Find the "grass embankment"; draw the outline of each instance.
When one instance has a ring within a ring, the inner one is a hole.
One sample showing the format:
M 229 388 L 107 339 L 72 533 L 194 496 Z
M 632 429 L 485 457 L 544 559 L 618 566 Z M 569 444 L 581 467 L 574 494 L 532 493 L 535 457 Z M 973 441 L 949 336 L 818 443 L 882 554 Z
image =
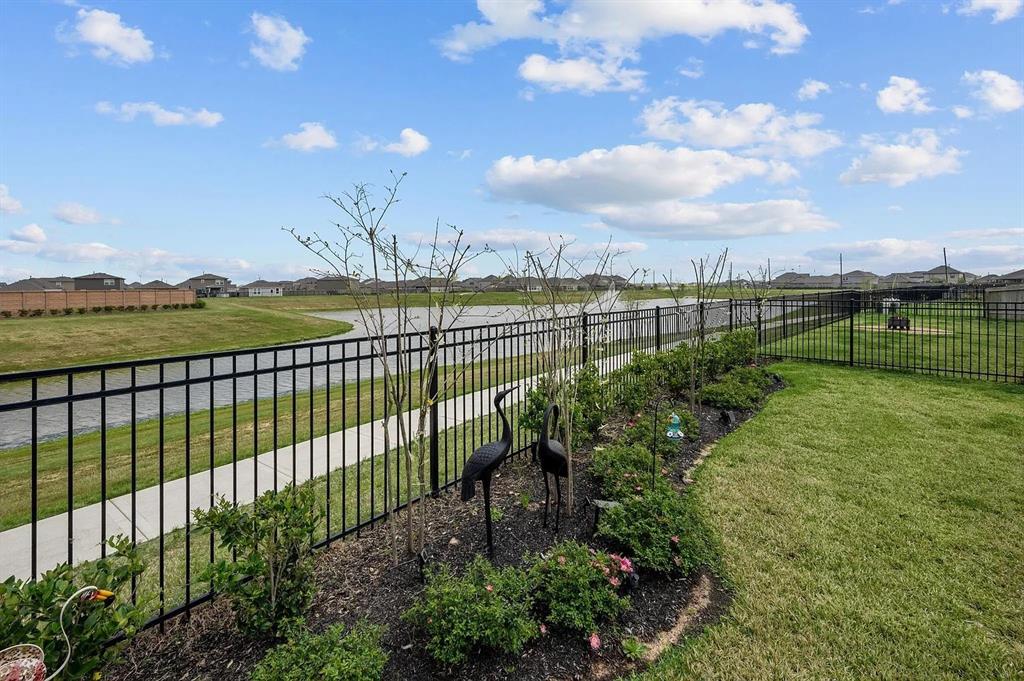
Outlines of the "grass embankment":
M 210 300 L 206 308 L 198 309 L 19 318 L 0 320 L 0 373 L 37 369 L 264 346 L 345 333 L 353 328 L 348 322 L 318 318 L 283 309 L 264 308 L 241 304 L 231 300 Z
M 902 311 L 911 321 L 911 332 L 886 329 L 888 315 L 872 311 L 855 314 L 852 321 L 853 359 L 856 364 L 910 369 L 925 372 L 955 372 L 960 375 L 995 375 L 1024 376 L 1024 322 L 985 317 L 980 305 L 966 310 L 941 303 L 906 304 Z M 848 318 L 799 333 L 801 323 L 813 324 L 816 320 L 813 310 L 803 322 L 797 309 L 784 323 L 781 319 L 773 320 L 766 334 L 765 354 L 783 357 L 849 362 L 851 322 Z M 789 336 L 772 342 L 772 333 Z
M 772 397 L 759 416 L 722 441 L 698 472 L 695 492 L 707 518 L 721 538 L 724 570 L 736 596 L 723 620 L 664 656 L 644 679 L 692 679 L 1019 678 L 1024 671 L 1024 480 L 1024 388 L 864 370 L 787 363 L 776 366 L 790 387 Z

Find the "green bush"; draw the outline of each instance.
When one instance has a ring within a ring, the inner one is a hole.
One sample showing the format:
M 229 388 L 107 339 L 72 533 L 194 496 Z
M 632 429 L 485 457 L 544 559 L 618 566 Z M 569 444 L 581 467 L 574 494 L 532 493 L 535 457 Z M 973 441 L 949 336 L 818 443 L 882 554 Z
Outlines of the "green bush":
M 382 647 L 380 641 L 383 629 L 364 622 L 359 623 L 346 634 L 344 625 L 334 625 L 321 634 L 304 632 L 271 650 L 254 669 L 250 681 L 379 681 L 389 657 Z
M 6 318 L 11 318 L 12 316 L 12 312 L 8 310 L 2 310 L 4 311 L 0 311 L 0 315 L 1 315 Z
M 650 447 L 642 444 L 626 444 L 616 443 L 602 448 L 595 448 L 592 459 L 592 472 L 598 483 L 605 498 L 620 501 L 637 497 L 649 490 L 652 484 L 652 466 L 655 473 L 660 473 L 662 464 L 660 456 L 653 464 Z M 663 475 L 657 474 L 653 476 L 655 486 L 667 486 L 668 484 Z
M 52 316 L 56 316 L 62 312 L 58 309 L 54 308 L 49 310 L 49 314 Z
M 93 313 L 98 313 L 103 312 L 104 308 L 100 306 L 94 306 L 90 308 Z
M 91 585 L 116 593 L 114 600 L 103 603 L 90 601 L 72 602 L 64 618 L 68 635 L 74 646 L 73 655 L 61 679 L 91 679 L 119 653 L 119 646 L 109 646 L 108 641 L 120 632 L 130 639 L 146 620 L 144 604 L 132 605 L 130 591 L 132 577 L 137 577 L 144 571 L 144 564 L 128 538 L 120 536 L 110 540 L 109 544 L 113 551 L 109 557 L 72 567 L 63 563 L 34 581 L 23 581 L 10 577 L 0 585 L 0 645 L 6 646 L 21 643 L 31 643 L 43 648 L 47 668 L 54 671 L 62 662 L 67 652 L 59 621 L 61 609 L 66 600 L 80 588 Z
M 73 314 L 74 310 L 73 308 L 67 307 L 63 309 L 63 314 L 65 315 L 69 315 Z
M 676 405 L 668 407 L 662 407 L 659 411 L 659 417 L 656 433 L 658 450 L 658 454 L 669 454 L 678 451 L 681 443 L 680 439 L 674 439 L 667 436 L 671 414 L 676 413 L 680 419 L 680 429 L 689 440 L 696 440 L 700 433 L 700 426 L 698 421 L 684 406 Z M 642 444 L 648 447 L 652 446 L 653 417 L 651 413 L 640 412 L 628 422 L 622 436 L 618 441 L 625 444 Z
M 124 308 L 126 311 L 133 312 L 137 309 L 135 305 L 129 305 Z
M 191 307 L 194 309 L 202 309 L 206 307 L 206 302 L 202 300 L 196 300 L 195 302 L 191 303 Z
M 45 310 L 41 309 L 35 309 L 31 311 L 31 316 L 35 317 L 39 317 L 43 315 Z
M 596 632 L 598 622 L 616 617 L 629 607 L 629 599 L 619 595 L 620 589 L 634 571 L 630 560 L 597 551 L 574 541 L 564 541 L 552 549 L 549 555 L 536 558 L 529 572 L 533 595 L 547 623 L 585 633 Z
M 88 311 L 86 307 L 77 307 L 76 310 L 78 314 L 84 314 Z
M 314 593 L 312 574 L 312 537 L 323 515 L 312 487 L 308 484 L 264 493 L 249 507 L 235 507 L 223 497 L 210 511 L 195 510 L 196 529 L 201 532 L 214 531 L 220 536 L 220 545 L 238 556 L 236 561 L 220 560 L 208 566 L 200 578 L 211 580 L 215 589 L 231 599 L 240 631 L 250 635 L 284 636 L 300 623 Z
M 573 447 L 586 444 L 592 441 L 604 419 L 606 412 L 605 387 L 596 366 L 589 362 L 578 370 L 573 378 L 576 402 L 573 411 Z M 524 409 L 519 422 L 534 434 L 539 435 L 543 422 L 544 413 L 549 403 L 547 378 L 542 376 L 534 387 L 527 394 Z M 559 433 L 553 436 L 564 441 L 565 412 L 563 409 L 558 426 Z
M 20 317 L 24 317 L 28 316 L 29 312 L 27 309 L 21 308 L 18 312 L 18 313 Z
M 114 306 L 110 305 L 104 305 L 103 307 L 103 311 L 108 312 L 108 313 L 114 311 Z
M 164 304 L 160 306 L 163 308 L 161 309 L 167 310 L 171 309 L 172 306 L 169 304 Z
M 723 376 L 720 382 L 706 386 L 701 392 L 701 399 L 703 403 L 722 409 L 752 409 L 758 405 L 773 382 L 771 374 L 761 367 L 742 367 L 733 370 Z
M 519 653 L 527 642 L 539 634 L 539 626 L 531 614 L 533 599 L 529 577 L 525 571 L 514 567 L 497 569 L 481 556 L 476 556 L 463 577 L 455 576 L 446 564 L 429 574 L 426 587 L 420 599 L 401 617 L 428 636 L 427 651 L 439 662 L 452 665 L 464 662 L 471 651 L 481 647 L 504 653 Z
M 712 565 L 714 553 L 708 529 L 699 516 L 690 497 L 665 486 L 658 486 L 652 491 L 645 491 L 643 495 L 625 499 L 621 504 L 602 513 L 598 526 L 598 534 L 633 558 L 637 566 L 657 572 L 687 574 L 700 567 Z

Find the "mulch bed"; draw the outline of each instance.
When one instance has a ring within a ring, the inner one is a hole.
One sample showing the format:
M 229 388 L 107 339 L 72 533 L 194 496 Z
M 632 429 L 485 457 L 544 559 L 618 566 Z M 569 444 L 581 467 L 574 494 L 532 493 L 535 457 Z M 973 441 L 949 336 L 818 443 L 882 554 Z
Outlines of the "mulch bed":
M 362 618 L 387 627 L 383 642 L 390 656 L 385 679 L 437 679 L 487 681 L 511 679 L 572 679 L 613 678 L 638 666 L 623 655 L 619 641 L 633 636 L 648 644 L 675 627 L 690 634 L 717 618 L 728 606 L 730 596 L 714 576 L 703 572 L 679 580 L 645 575 L 631 596 L 632 606 L 618 621 L 601 632 L 604 643 L 600 652 L 594 654 L 581 634 L 551 629 L 548 634 L 529 643 L 520 656 L 496 656 L 488 652 L 450 671 L 434 662 L 423 648 L 423 641 L 400 617 L 424 588 L 415 561 L 393 568 L 389 531 L 382 525 L 363 531 L 360 537 L 337 542 L 316 557 L 317 594 L 307 616 L 307 626 L 318 632 L 339 621 L 351 624 Z M 243 681 L 273 643 L 245 638 L 235 631 L 230 605 L 221 600 L 194 609 L 189 620 L 182 616 L 167 624 L 165 634 L 153 628 L 135 637 L 125 648 L 123 661 L 108 670 L 105 678 L 159 681 Z M 554 488 L 548 529 L 542 528 L 544 489 L 539 470 L 526 453 L 502 467 L 492 486 L 492 505 L 501 509 L 503 517 L 494 523 L 495 565 L 521 564 L 526 555 L 539 553 L 565 538 L 600 546 L 593 536 L 595 483 L 587 462 L 577 463 L 574 507 L 570 516 L 562 516 L 558 536 L 553 533 Z M 458 570 L 479 553 L 486 553 L 482 493 L 465 505 L 454 488 L 433 499 L 428 514 L 428 561 L 446 562 Z M 682 487 L 687 472 L 711 444 L 754 414 L 750 412 L 732 412 L 733 419 L 723 419 L 720 410 L 706 409 L 698 414 L 702 433 L 698 441 L 685 441 L 679 452 L 665 458 L 669 476 Z M 694 598 L 699 580 L 711 584 L 709 600 L 688 623 L 679 619 Z M 598 444 L 613 441 L 623 430 L 625 418 L 610 419 L 603 425 Z

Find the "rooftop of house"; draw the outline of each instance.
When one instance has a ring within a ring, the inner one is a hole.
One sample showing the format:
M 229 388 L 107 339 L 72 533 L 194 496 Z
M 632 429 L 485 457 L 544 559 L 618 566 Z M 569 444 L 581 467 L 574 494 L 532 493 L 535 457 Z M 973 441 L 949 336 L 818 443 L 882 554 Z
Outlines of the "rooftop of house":
M 75 280 L 108 279 L 116 279 L 123 280 L 123 278 L 117 276 L 102 272 L 95 272 L 90 274 L 74 277 Z

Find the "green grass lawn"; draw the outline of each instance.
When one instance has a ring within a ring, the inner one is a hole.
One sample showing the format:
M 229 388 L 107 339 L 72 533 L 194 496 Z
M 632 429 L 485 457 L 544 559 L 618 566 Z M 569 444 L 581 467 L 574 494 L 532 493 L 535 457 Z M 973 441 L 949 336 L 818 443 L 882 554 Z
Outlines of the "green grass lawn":
M 786 363 L 775 366 L 791 387 L 773 396 L 759 416 L 723 440 L 698 471 L 695 492 L 707 518 L 720 537 L 725 577 L 736 595 L 723 620 L 666 654 L 643 679 L 1010 679 L 1024 675 L 1024 428 L 1024 387 L 814 365 Z
M 263 346 L 345 333 L 353 328 L 350 323 L 319 318 L 286 310 L 249 306 L 230 300 L 215 299 L 204 309 L 200 309 L 18 318 L 0 320 L 0 373 L 46 368 Z

